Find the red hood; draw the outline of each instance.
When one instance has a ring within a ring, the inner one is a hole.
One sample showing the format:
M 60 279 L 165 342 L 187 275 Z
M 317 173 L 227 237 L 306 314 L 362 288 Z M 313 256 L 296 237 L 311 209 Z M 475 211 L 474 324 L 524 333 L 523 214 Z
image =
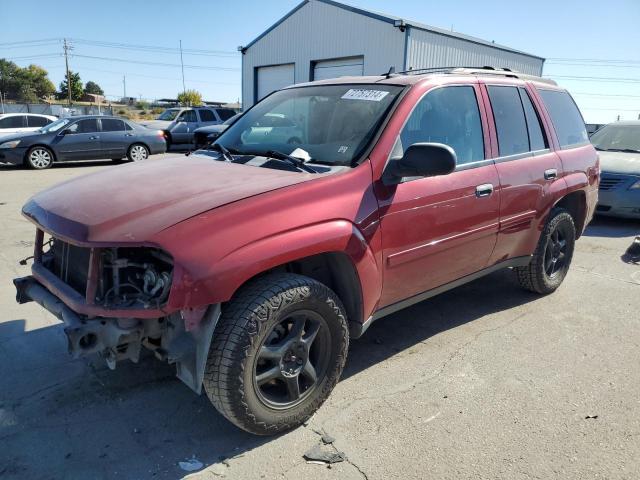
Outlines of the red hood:
M 299 173 L 235 164 L 213 160 L 209 157 L 193 155 L 188 157 L 183 156 L 155 161 L 151 160 L 114 167 L 64 182 L 33 196 L 23 208 L 23 213 L 46 230 L 59 236 L 76 242 L 115 243 L 145 242 L 155 233 L 191 217 L 223 205 L 266 192 L 309 180 L 315 177 L 311 174 Z

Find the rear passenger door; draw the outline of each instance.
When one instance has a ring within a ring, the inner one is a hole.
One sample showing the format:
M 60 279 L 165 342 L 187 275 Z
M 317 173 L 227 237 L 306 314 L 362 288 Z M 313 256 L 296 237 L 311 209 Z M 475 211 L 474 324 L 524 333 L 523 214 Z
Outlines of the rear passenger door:
M 562 164 L 556 153 L 549 148 L 549 136 L 545 129 L 535 95 L 523 84 L 519 86 L 501 84 L 486 84 L 484 91 L 487 106 L 493 120 L 494 141 L 492 147 L 501 187 L 500 222 L 497 243 L 490 263 L 495 263 L 510 258 L 530 255 L 535 249 L 546 214 L 555 197 L 555 192 L 562 190 Z
M 402 157 L 404 151 L 412 144 L 424 142 L 442 143 L 451 146 L 457 154 L 457 166 L 454 172 L 443 176 L 423 178 L 406 178 L 398 185 L 384 189 L 378 197 L 380 207 L 383 254 L 385 269 L 383 290 L 380 307 L 388 306 L 485 268 L 495 245 L 499 218 L 499 183 L 496 169 L 485 148 L 483 121 L 484 111 L 479 108 L 479 84 L 437 87 L 429 90 L 415 106 L 399 135 L 389 161 Z
M 125 156 L 129 141 L 131 137 L 126 137 L 126 131 L 125 124 L 121 119 L 105 118 L 101 118 L 101 143 L 104 154 L 106 157 L 114 159 L 120 159 Z

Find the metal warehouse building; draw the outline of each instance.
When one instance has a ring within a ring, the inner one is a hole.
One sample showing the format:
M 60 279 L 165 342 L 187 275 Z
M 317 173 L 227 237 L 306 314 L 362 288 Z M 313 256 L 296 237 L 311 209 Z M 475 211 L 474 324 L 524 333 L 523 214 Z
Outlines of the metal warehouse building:
M 242 92 L 244 109 L 251 106 L 258 100 L 275 90 L 294 83 L 351 75 L 379 75 L 394 67 L 397 71 L 422 68 L 462 66 L 473 67 L 490 66 L 515 70 L 528 74 L 541 75 L 544 59 L 491 42 L 388 15 L 373 12 L 329 0 L 305 0 L 249 44 L 242 48 Z

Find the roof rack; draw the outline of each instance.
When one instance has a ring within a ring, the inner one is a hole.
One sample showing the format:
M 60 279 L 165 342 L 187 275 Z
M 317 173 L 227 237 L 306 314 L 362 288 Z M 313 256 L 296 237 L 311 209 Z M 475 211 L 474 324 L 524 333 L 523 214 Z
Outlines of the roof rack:
M 463 67 L 457 66 L 455 67 L 435 67 L 407 70 L 395 73 L 395 75 L 420 75 L 436 73 L 464 74 L 469 75 L 493 75 L 540 82 L 552 85 L 558 84 L 553 80 L 533 75 L 524 74 L 507 68 L 498 68 L 490 66 L 476 67 Z

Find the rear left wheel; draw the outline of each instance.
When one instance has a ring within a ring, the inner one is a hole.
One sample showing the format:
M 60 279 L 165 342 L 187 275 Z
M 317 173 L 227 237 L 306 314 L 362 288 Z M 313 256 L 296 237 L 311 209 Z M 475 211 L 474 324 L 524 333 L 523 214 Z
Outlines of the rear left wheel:
M 307 419 L 321 406 L 336 384 L 345 364 L 348 345 L 348 331 L 346 319 L 340 300 L 328 287 L 310 278 L 292 274 L 274 274 L 265 276 L 250 283 L 226 306 L 214 333 L 212 346 L 209 353 L 204 381 L 205 391 L 217 410 L 237 426 L 252 433 L 262 435 L 273 434 L 297 427 Z
M 135 162 L 144 160 L 148 158 L 149 154 L 149 150 L 145 145 L 139 144 L 134 144 L 129 147 L 127 153 L 127 157 L 129 161 Z

